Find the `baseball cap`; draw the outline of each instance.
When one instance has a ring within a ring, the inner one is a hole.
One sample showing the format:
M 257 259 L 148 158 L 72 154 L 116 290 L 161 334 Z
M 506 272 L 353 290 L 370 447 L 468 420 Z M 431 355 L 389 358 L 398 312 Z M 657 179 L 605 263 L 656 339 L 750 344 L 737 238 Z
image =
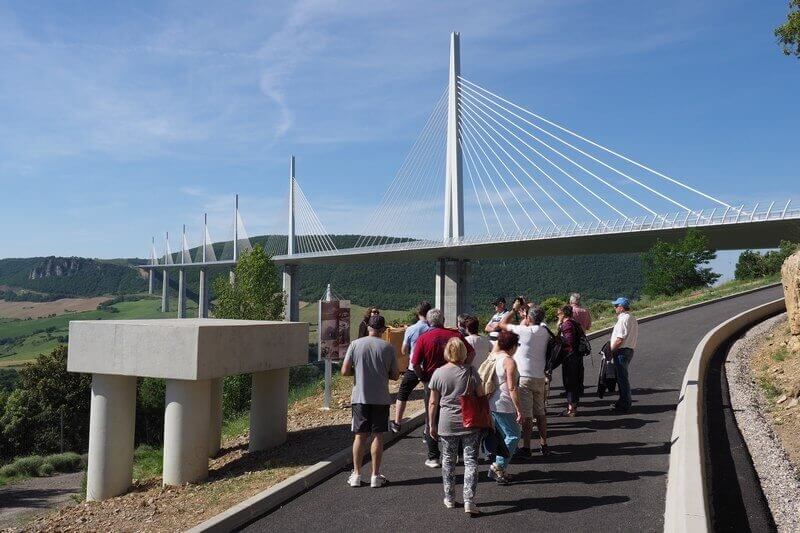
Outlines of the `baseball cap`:
M 385 318 L 380 315 L 374 315 L 369 318 L 368 326 L 373 329 L 378 330 L 384 329 L 386 327 Z
M 506 304 L 506 302 L 505 298 L 501 297 L 496 299 L 492 302 L 493 307 L 494 306 L 497 306 L 501 304 Z
M 617 306 L 630 307 L 630 302 L 627 298 L 623 297 L 619 297 L 611 303 L 613 306 Z

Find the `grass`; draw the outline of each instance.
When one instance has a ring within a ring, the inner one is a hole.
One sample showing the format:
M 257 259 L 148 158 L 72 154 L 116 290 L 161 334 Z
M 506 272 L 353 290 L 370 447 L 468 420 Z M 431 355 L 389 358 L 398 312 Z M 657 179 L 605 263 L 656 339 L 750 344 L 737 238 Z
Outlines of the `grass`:
M 790 354 L 786 346 L 780 348 L 775 352 L 770 355 L 771 359 L 776 362 L 783 362 L 788 358 Z
M 0 468 L 0 486 L 19 481 L 32 477 L 46 477 L 59 473 L 67 473 L 80 471 L 85 465 L 85 457 L 73 452 L 67 452 L 45 456 L 34 455 L 17 458 L 12 462 Z
M 134 452 L 133 478 L 139 480 L 145 480 L 162 475 L 163 455 L 163 450 L 149 445 L 139 445 Z
M 153 297 L 135 301 L 126 301 L 113 305 L 115 312 L 106 309 L 64 314 L 54 317 L 31 320 L 22 320 L 0 319 L 0 338 L 22 338 L 15 343 L 0 345 L 0 366 L 18 366 L 33 359 L 41 353 L 48 353 L 64 342 L 57 337 L 67 337 L 69 322 L 73 320 L 108 320 L 172 318 L 176 316 L 176 312 L 162 313 L 160 298 Z M 196 315 L 196 305 L 189 300 L 187 307 L 187 315 L 192 317 L 192 310 Z M 177 299 L 172 299 L 170 309 L 177 309 Z
M 770 379 L 766 376 L 761 376 L 758 380 L 759 385 L 763 390 L 768 400 L 773 401 L 781 394 L 781 390 L 772 383 Z
M 695 290 L 689 290 L 673 296 L 645 297 L 632 302 L 632 311 L 640 318 L 659 313 L 666 312 L 685 306 L 710 300 L 768 285 L 780 281 L 780 275 L 775 275 L 755 280 L 732 280 L 710 288 Z M 610 307 L 600 315 L 594 317 L 592 328 L 594 330 L 612 326 L 616 320 L 613 311 Z

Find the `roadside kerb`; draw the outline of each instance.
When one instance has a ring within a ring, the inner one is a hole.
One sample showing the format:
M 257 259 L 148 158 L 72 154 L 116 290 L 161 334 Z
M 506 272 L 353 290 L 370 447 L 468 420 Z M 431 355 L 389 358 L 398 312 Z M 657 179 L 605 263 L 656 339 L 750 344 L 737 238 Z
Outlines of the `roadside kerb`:
M 702 406 L 703 396 L 701 388 L 711 359 L 719 347 L 738 332 L 784 310 L 786 301 L 782 298 L 750 309 L 722 323 L 707 333 L 697 347 L 684 375 L 675 416 L 672 435 L 665 507 L 665 532 L 706 532 L 710 530 L 708 518 L 708 497 L 705 486 L 705 450 L 701 434 L 704 423 Z
M 279 506 L 289 500 L 339 472 L 352 463 L 352 448 L 348 447 L 317 463 L 213 517 L 188 530 L 188 533 L 213 532 L 227 532 L 239 527 Z M 388 433 L 384 444 L 389 444 L 411 432 L 424 423 L 424 411 L 413 416 L 403 424 L 399 434 Z

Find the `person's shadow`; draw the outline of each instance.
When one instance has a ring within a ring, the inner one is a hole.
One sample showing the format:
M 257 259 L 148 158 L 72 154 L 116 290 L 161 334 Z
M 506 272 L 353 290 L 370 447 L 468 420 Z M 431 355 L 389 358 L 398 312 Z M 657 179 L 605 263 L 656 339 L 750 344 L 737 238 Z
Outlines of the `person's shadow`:
M 566 513 L 584 510 L 590 508 L 627 502 L 631 498 L 621 495 L 611 495 L 609 496 L 570 496 L 534 497 L 501 501 L 481 502 L 481 516 L 491 516 L 508 514 L 531 510 L 537 510 L 554 513 Z M 493 507 L 504 507 L 498 510 L 487 510 Z

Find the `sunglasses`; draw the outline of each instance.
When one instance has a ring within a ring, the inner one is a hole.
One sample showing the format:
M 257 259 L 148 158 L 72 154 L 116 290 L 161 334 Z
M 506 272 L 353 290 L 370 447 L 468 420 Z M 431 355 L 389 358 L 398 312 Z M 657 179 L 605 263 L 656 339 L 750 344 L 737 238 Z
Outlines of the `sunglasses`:
M 377 310 L 373 310 L 369 313 L 374 314 L 378 314 L 381 313 Z

